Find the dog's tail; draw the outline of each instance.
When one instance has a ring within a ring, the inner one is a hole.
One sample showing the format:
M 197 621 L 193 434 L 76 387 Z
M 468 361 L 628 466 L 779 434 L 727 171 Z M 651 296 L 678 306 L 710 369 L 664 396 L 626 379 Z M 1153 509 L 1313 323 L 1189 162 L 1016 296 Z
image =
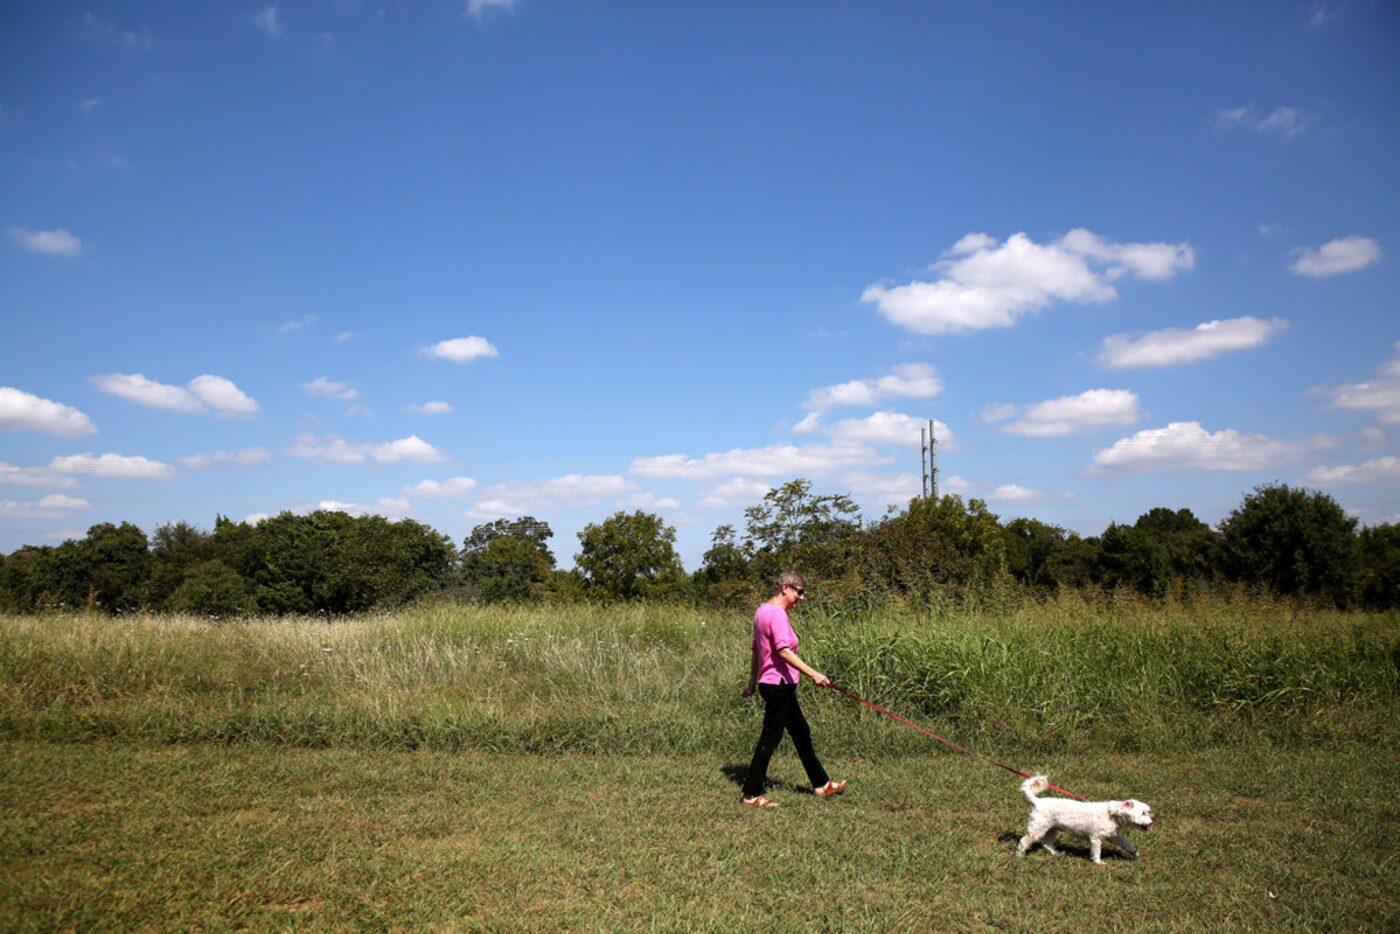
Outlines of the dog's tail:
M 1036 775 L 1027 779 L 1022 783 L 1021 788 L 1022 792 L 1033 805 L 1038 801 L 1037 796 L 1049 787 L 1048 778 L 1044 775 Z

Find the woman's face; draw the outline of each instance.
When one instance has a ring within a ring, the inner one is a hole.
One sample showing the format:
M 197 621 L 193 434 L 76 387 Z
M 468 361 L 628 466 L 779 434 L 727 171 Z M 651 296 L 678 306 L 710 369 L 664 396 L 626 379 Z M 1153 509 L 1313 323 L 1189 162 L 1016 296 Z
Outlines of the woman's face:
M 805 587 L 789 584 L 784 584 L 780 593 L 783 598 L 786 608 L 790 609 L 805 599 Z

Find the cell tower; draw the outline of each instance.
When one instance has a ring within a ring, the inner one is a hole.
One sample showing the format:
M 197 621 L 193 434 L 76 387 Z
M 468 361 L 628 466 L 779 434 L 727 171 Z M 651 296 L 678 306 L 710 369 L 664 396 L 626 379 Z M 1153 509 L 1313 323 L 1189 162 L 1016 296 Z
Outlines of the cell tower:
M 938 496 L 937 483 L 936 444 L 935 421 L 929 418 L 926 428 L 921 428 L 921 463 L 923 471 L 923 479 L 921 495 L 926 498 L 930 497 L 936 500 Z

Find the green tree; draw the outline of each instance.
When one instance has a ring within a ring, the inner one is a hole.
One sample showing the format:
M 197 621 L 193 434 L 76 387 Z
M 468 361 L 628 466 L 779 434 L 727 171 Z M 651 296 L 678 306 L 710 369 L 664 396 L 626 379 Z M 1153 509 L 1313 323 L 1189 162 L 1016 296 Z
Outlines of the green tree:
M 1220 564 L 1220 535 L 1199 519 L 1189 509 L 1183 508 L 1174 511 L 1163 507 L 1156 507 L 1139 517 L 1134 526 L 1135 530 L 1152 538 L 1165 550 L 1171 577 L 1176 580 L 1206 580 L 1218 576 Z
M 118 525 L 103 523 L 92 526 L 83 540 L 76 546 L 76 560 L 86 583 L 85 606 L 112 613 L 137 610 L 144 604 L 151 565 L 147 536 L 139 527 L 127 522 Z
M 256 603 L 246 582 L 233 570 L 218 560 L 198 561 L 186 569 L 179 585 L 167 601 L 167 609 L 176 612 L 221 617 L 236 617 L 250 615 L 256 611 Z
M 502 519 L 476 526 L 464 542 L 461 563 L 461 578 L 467 590 L 486 602 L 519 602 L 541 597 L 555 567 L 555 559 L 547 544 L 553 533 L 547 523 L 529 516 L 512 520 Z
M 449 580 L 455 560 L 455 551 L 449 538 L 410 518 L 392 522 L 378 514 L 351 518 L 336 512 L 321 550 L 327 565 L 319 576 L 324 583 L 324 590 L 316 592 L 318 609 L 332 613 L 348 613 L 376 609 L 392 609 L 441 590 Z M 326 514 L 312 514 L 325 522 Z
M 260 612 L 269 614 L 348 613 L 395 607 L 444 587 L 456 556 L 450 540 L 415 520 L 392 522 L 380 516 L 354 518 L 340 511 L 318 511 L 302 516 L 287 512 L 260 521 L 255 528 L 222 520 L 214 532 L 215 554 L 250 583 Z
M 82 569 L 77 565 L 77 543 L 70 541 L 61 546 L 24 546 L 7 557 L 0 572 L 0 607 L 13 612 L 35 612 L 53 608 L 82 606 L 87 592 Z
M 711 547 L 704 553 L 701 566 L 692 577 L 692 584 L 698 597 L 716 605 L 725 606 L 747 605 L 759 597 L 759 589 L 750 572 L 749 560 L 742 547 L 736 544 L 734 527 L 726 524 L 718 527 L 712 535 Z
M 631 600 L 677 592 L 683 582 L 683 570 L 674 548 L 675 529 L 665 524 L 661 517 L 639 510 L 629 514 L 621 510 L 602 522 L 586 526 L 578 535 L 581 547 L 574 560 L 589 593 L 605 599 Z
M 972 499 L 965 503 L 956 495 L 913 499 L 904 511 L 881 519 L 866 531 L 860 551 L 860 574 L 868 589 L 900 596 L 927 599 L 939 592 L 958 598 L 997 591 L 1009 581 L 1006 537 L 998 521 L 981 500 Z
M 1353 596 L 1356 549 L 1356 520 L 1348 516 L 1335 500 L 1323 493 L 1276 484 L 1257 487 L 1221 524 L 1222 543 L 1227 569 L 1233 580 L 1262 585 L 1282 595 L 1319 597 L 1344 606 Z
M 849 496 L 842 494 L 813 494 L 811 482 L 798 477 L 768 492 L 761 503 L 745 510 L 746 532 L 743 550 L 748 559 L 750 574 L 764 585 L 770 585 L 783 570 L 798 569 L 815 583 L 827 586 L 847 573 L 853 567 L 861 525 L 859 510 Z
M 1358 542 L 1359 558 L 1359 597 L 1366 606 L 1375 609 L 1391 609 L 1400 607 L 1400 525 L 1389 523 L 1363 529 L 1360 533 Z
M 1046 575 L 1054 580 L 1057 588 L 1086 587 L 1098 583 L 1100 578 L 1101 552 L 1101 539 L 1096 536 L 1082 537 L 1071 531 L 1066 533 L 1063 542 L 1057 546 L 1048 558 L 1046 564 Z
M 1052 557 L 1068 541 L 1065 529 L 1028 518 L 1016 518 L 1007 523 L 1003 528 L 1006 539 L 1008 572 L 1021 584 L 1040 590 L 1054 590 L 1059 582 L 1051 562 Z
M 1108 587 L 1130 587 L 1150 596 L 1161 596 L 1173 579 L 1172 564 L 1167 548 L 1158 537 L 1135 527 L 1111 523 L 1100 538 L 1099 569 L 1099 581 Z
M 549 561 L 528 541 L 510 536 L 504 536 L 494 540 L 482 551 L 477 554 L 473 562 L 472 578 L 479 589 L 482 600 L 489 603 L 500 602 L 522 602 L 538 598 L 553 569 Z
M 464 541 L 462 551 L 464 558 L 487 547 L 498 538 L 509 537 L 523 540 L 531 544 L 553 568 L 555 560 L 547 544 L 553 533 L 548 523 L 530 516 L 522 516 L 514 519 L 501 518 L 488 523 L 477 525 Z
M 213 541 L 211 535 L 182 520 L 158 526 L 150 540 L 151 570 L 148 594 L 150 605 L 156 609 L 167 608 L 168 601 L 193 566 L 213 558 Z

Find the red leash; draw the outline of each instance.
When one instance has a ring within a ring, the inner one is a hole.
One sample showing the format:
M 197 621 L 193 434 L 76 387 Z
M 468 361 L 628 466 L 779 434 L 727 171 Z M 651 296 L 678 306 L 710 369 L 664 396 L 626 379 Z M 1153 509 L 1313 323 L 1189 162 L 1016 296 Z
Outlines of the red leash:
M 1001 763 L 961 746 L 931 732 L 906 719 L 862 698 L 832 682 L 828 682 L 827 686 L 850 698 L 875 710 L 884 715 L 952 748 L 985 761 L 1002 769 L 1024 778 L 1033 777 L 1027 773 Z M 1054 785 L 1046 783 L 1048 788 L 1074 798 L 1083 800 L 1081 796 Z

